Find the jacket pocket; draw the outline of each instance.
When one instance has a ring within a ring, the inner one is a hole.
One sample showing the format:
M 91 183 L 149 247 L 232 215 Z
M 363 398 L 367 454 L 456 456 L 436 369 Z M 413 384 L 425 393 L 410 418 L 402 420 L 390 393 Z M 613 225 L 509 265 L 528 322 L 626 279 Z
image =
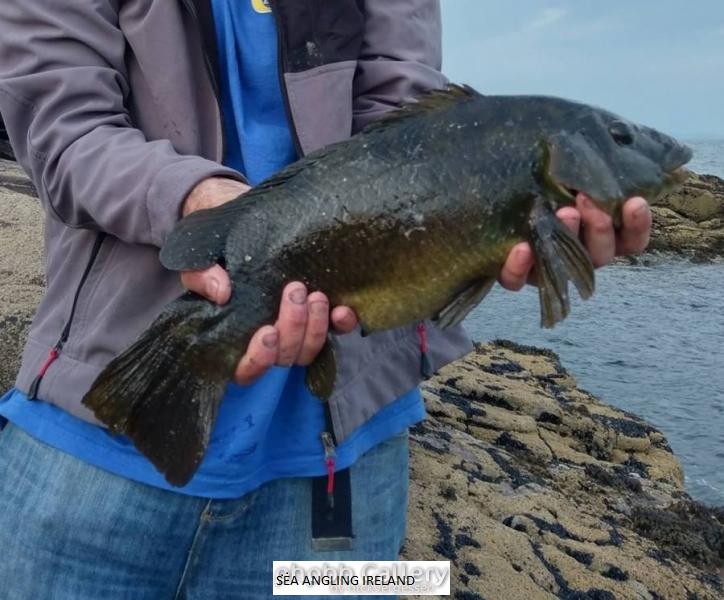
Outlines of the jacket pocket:
M 352 131 L 353 80 L 357 61 L 346 61 L 339 63 L 329 64 L 306 71 L 284 75 L 289 107 L 299 142 L 304 153 L 307 154 L 326 145 L 340 141 L 349 137 Z
M 358 59 L 364 35 L 365 18 L 363 10 L 364 0 L 338 0 L 330 1 L 310 0 L 269 0 L 274 13 L 281 42 L 282 64 L 285 73 L 305 71 L 325 65 Z
M 28 397 L 31 401 L 37 399 L 38 390 L 44 376 L 50 366 L 58 357 L 69 339 L 73 323 L 77 313 L 79 302 L 83 289 L 88 283 L 89 276 L 97 260 L 104 242 L 107 236 L 104 232 L 98 232 L 90 251 L 86 265 L 75 289 L 74 295 L 69 313 L 57 342 L 50 350 L 46 359 L 41 365 L 37 374 L 30 386 Z

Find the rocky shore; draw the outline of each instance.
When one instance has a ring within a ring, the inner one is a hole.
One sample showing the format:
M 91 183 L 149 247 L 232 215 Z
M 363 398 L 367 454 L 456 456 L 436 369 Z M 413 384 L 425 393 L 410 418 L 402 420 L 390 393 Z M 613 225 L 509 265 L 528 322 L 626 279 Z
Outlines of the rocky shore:
M 694 175 L 679 189 L 654 201 L 652 206 L 653 218 L 653 233 L 648 250 L 649 254 L 657 253 L 667 255 L 672 254 L 698 262 L 707 262 L 724 258 L 724 180 L 712 175 Z
M 32 186 L 20 168 L 13 162 L 0 160 L 0 394 L 12 386 L 20 363 L 20 356 L 27 331 L 44 288 L 43 255 L 43 213 Z
M 501 342 L 478 346 L 474 352 L 446 368 L 423 386 L 429 418 L 411 432 L 412 460 L 408 537 L 402 555 L 415 560 L 450 560 L 453 566 L 452 597 L 459 600 L 536 599 L 598 600 L 717 599 L 724 597 L 724 508 L 710 509 L 692 500 L 683 489 L 683 471 L 662 433 L 635 416 L 609 406 L 579 388 L 553 352 Z
M 631 414 L 609 407 L 576 386 L 575 381 L 551 352 L 501 342 L 478 346 L 473 353 L 449 366 L 423 386 L 430 418 L 413 430 L 409 526 L 403 556 L 418 560 L 450 560 L 453 566 L 452 597 L 459 600 L 538 599 L 659 599 L 706 600 L 724 598 L 724 509 L 709 509 L 695 502 L 684 492 L 681 466 L 660 432 Z M 42 252 L 42 210 L 26 177 L 13 162 L 0 161 L 0 391 L 12 386 L 27 328 L 43 289 Z M 652 244 L 654 253 L 679 254 L 695 260 L 711 260 L 724 255 L 724 181 L 703 176 L 692 179 L 682 190 L 661 200 L 654 208 L 655 229 Z

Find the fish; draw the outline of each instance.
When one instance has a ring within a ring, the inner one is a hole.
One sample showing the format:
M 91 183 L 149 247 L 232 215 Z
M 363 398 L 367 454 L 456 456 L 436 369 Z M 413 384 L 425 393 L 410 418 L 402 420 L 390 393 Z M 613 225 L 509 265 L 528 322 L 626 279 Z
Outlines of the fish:
M 574 204 L 577 192 L 584 192 L 619 225 L 623 201 L 638 194 L 650 200 L 684 180 L 692 150 L 661 132 L 628 121 L 605 110 L 569 100 L 543 96 L 486 96 L 465 85 L 448 85 L 395 110 L 352 137 L 309 154 L 236 199 L 218 207 L 195 212 L 179 221 L 161 248 L 160 261 L 169 270 L 202 269 L 218 263 L 226 267 L 234 287 L 229 303 L 220 306 L 189 292 L 168 304 L 140 338 L 107 365 L 82 400 L 113 433 L 126 435 L 174 487 L 187 484 L 203 459 L 224 391 L 254 331 L 276 320 L 283 285 L 296 279 L 327 294 L 331 305 L 348 305 L 356 312 L 364 335 L 430 319 L 443 329 L 460 323 L 491 289 L 512 246 L 527 240 L 534 251 L 542 326 L 551 327 L 570 313 L 569 282 L 584 300 L 594 293 L 594 268 L 584 247 L 554 215 L 557 207 Z M 328 342 L 307 370 L 306 384 L 324 402 L 333 392 L 336 372 L 334 351 Z

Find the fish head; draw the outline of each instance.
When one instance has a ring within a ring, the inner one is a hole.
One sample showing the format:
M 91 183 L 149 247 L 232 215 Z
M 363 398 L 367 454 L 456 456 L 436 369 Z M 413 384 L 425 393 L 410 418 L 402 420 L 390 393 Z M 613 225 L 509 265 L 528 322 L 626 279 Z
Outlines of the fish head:
M 565 127 L 549 135 L 546 140 L 545 182 L 561 203 L 573 204 L 577 192 L 585 192 L 602 209 L 614 217 L 615 222 L 620 222 L 620 207 L 626 199 L 637 195 L 651 200 L 685 180 L 690 172 L 682 168 L 692 157 L 691 148 L 652 128 L 632 123 L 605 111 L 582 106 L 577 116 L 567 120 Z

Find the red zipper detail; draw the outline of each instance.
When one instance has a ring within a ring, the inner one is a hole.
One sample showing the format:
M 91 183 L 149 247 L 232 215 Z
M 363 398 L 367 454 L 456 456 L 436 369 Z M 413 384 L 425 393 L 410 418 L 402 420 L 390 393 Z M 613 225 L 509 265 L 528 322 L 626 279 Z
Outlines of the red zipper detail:
M 32 382 L 29 390 L 28 399 L 31 400 L 36 400 L 39 387 L 42 380 L 46 372 L 50 366 L 57 358 L 59 356 L 62 345 L 60 343 L 49 350 L 49 353 L 39 370 L 38 373 Z
M 419 337 L 420 343 L 420 351 L 424 354 L 428 352 L 428 341 L 426 327 L 424 321 L 420 321 L 417 325 L 416 329 Z
M 102 244 L 107 234 L 103 232 L 98 232 L 95 239 L 90 255 L 75 291 L 71 306 L 70 313 L 56 344 L 49 352 L 37 375 L 31 384 L 29 391 L 28 399 L 33 400 L 37 400 L 37 393 L 42 379 L 50 365 L 54 362 L 59 355 L 65 343 L 67 342 L 81 291 L 87 279 L 91 269 L 99 253 Z
M 49 353 L 46 359 L 40 368 L 37 377 L 43 377 L 48 369 L 52 362 L 56 360 L 60 353 L 57 348 L 52 348 Z
M 336 461 L 336 450 L 333 438 L 330 433 L 325 431 L 321 435 L 324 448 L 324 455 L 327 472 L 327 485 L 326 489 L 327 497 L 327 504 L 329 509 L 334 509 L 334 473 Z
M 420 371 L 422 376 L 427 379 L 433 375 L 433 369 L 428 354 L 428 339 L 426 326 L 423 320 L 418 323 L 416 328 L 420 344 Z
M 334 476 L 335 460 L 332 458 L 326 460 L 328 480 L 327 478 L 327 494 L 329 495 L 333 494 L 334 490 Z

